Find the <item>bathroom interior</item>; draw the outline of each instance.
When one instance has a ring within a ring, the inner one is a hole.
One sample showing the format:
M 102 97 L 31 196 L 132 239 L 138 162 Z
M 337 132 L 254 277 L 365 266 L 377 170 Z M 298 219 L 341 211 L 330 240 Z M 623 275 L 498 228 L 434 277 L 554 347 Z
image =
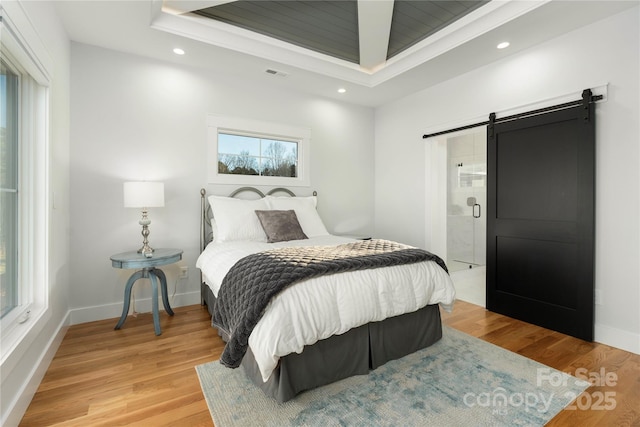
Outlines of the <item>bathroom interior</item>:
M 446 137 L 447 181 L 446 245 L 447 264 L 456 288 L 457 298 L 484 307 L 486 302 L 485 292 L 486 268 L 486 220 L 487 172 L 486 129 L 482 127 L 473 129 L 463 133 Z

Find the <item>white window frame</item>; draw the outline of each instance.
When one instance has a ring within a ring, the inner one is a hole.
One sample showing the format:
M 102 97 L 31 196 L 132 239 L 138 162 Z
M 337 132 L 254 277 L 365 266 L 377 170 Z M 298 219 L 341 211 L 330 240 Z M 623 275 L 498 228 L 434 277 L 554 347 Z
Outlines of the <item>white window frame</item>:
M 310 153 L 311 129 L 307 128 L 250 119 L 209 114 L 207 118 L 208 162 L 208 182 L 214 184 L 221 184 L 267 186 L 310 187 Z M 297 177 L 289 177 L 224 174 L 218 172 L 218 133 L 229 133 L 254 137 L 261 137 L 298 142 Z
M 19 138 L 18 164 L 19 169 L 18 182 L 18 305 L 0 320 L 0 332 L 2 336 L 2 345 L 0 349 L 0 368 L 10 370 L 16 359 L 10 357 L 18 347 L 25 347 L 31 343 L 25 338 L 39 332 L 45 325 L 51 314 L 49 307 L 49 196 L 49 95 L 51 60 L 35 30 L 19 2 L 7 2 L 0 7 L 0 38 L 2 57 L 12 68 L 20 73 Z

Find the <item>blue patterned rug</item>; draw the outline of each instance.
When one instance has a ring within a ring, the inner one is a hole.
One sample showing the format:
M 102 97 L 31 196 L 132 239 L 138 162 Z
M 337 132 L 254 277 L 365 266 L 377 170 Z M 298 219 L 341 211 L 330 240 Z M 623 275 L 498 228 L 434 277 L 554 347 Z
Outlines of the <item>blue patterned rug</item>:
M 266 396 L 250 382 L 242 369 L 228 369 L 216 361 L 196 366 L 202 388 L 216 427 L 241 426 L 445 426 L 543 426 L 587 388 L 589 383 L 445 326 L 442 340 L 430 347 L 384 365 L 366 375 L 353 377 L 304 393 L 284 404 L 279 404 Z

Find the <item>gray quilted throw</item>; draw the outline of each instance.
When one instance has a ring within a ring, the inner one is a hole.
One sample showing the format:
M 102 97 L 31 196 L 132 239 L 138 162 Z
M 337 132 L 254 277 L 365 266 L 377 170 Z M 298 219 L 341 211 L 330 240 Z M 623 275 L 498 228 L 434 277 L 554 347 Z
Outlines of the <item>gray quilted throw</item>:
M 283 248 L 270 250 L 250 255 L 241 259 L 232 267 L 223 280 L 213 312 L 212 324 L 229 337 L 220 360 L 223 365 L 232 368 L 239 367 L 248 347 L 248 339 L 253 329 L 262 316 L 267 305 L 274 296 L 291 285 L 310 278 L 344 272 L 415 263 L 430 260 L 437 262 L 440 267 L 447 271 L 445 263 L 439 257 L 424 250 L 386 240 L 374 239 L 333 246 L 322 246 Z

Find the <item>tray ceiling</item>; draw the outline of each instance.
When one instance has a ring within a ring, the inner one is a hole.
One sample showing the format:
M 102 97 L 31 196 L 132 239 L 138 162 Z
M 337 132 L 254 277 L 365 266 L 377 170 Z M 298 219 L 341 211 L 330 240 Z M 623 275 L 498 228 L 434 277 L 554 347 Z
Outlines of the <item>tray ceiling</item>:
M 410 69 L 481 35 L 510 20 L 544 4 L 543 0 L 530 1 L 478 0 L 467 1 L 451 0 L 302 0 L 295 1 L 244 0 L 162 0 L 162 6 L 152 19 L 152 28 L 191 38 L 247 54 L 283 63 L 366 86 L 373 87 Z
M 337 99 L 365 106 L 379 106 L 504 58 L 636 5 L 638 1 L 550 0 L 494 0 L 486 2 L 449 23 L 441 19 L 441 27 L 428 28 L 418 11 L 407 7 L 435 3 L 382 0 L 346 0 L 340 3 L 350 3 L 351 13 L 340 12 L 339 18 L 351 17 L 351 50 L 357 36 L 358 59 L 347 60 L 238 26 L 199 15 L 195 11 L 236 3 L 223 0 L 94 0 L 90 1 L 57 1 L 52 3 L 70 39 L 76 42 L 211 71 L 211 78 L 238 80 Z M 397 32 L 409 33 L 412 18 L 419 34 L 403 34 L 410 41 L 402 40 Z M 512 42 L 508 49 L 495 49 L 502 40 Z M 187 54 L 178 56 L 172 52 L 174 48 L 182 48 Z M 357 13 L 357 28 L 354 23 L 354 6 Z M 338 93 L 338 87 L 347 90 Z
M 343 60 L 362 65 L 360 47 L 366 40 L 360 40 L 359 27 L 359 9 L 363 8 L 364 4 L 355 0 L 322 1 L 318 0 L 306 1 L 257 1 L 239 0 L 193 11 L 197 15 L 229 24 Z M 375 20 L 380 22 L 376 31 L 385 32 L 386 46 L 380 46 L 384 51 L 383 60 L 387 60 L 456 21 L 489 1 L 469 1 L 441 0 L 437 1 L 417 0 L 395 0 L 390 8 L 376 10 Z

